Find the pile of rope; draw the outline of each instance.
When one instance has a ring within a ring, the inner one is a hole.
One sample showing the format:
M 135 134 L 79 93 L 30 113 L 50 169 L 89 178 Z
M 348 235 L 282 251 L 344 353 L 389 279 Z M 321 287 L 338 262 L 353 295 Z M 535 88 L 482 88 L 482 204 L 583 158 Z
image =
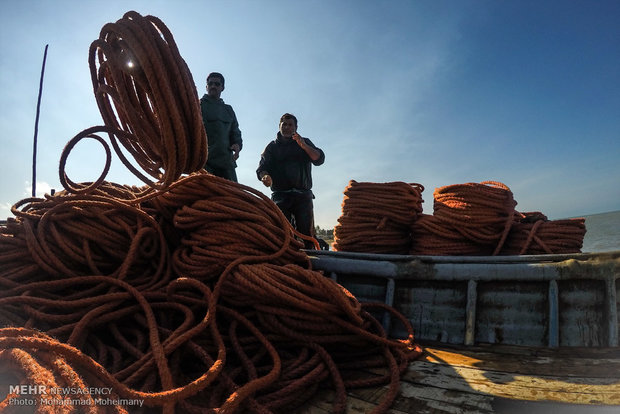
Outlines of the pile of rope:
M 104 192 L 119 188 L 108 184 L 98 189 L 97 194 L 72 194 L 61 192 L 43 199 L 32 198 L 23 200 L 13 206 L 12 212 L 19 220 L 8 220 L 6 235 L 11 237 L 1 238 L 5 242 L 26 247 L 30 254 L 31 259 L 26 256 L 26 262 L 30 261 L 36 265 L 30 272 L 32 277 L 41 271 L 52 277 L 77 277 L 85 275 L 106 275 L 131 282 L 136 287 L 147 288 L 164 284 L 170 279 L 169 261 L 166 256 L 167 248 L 165 238 L 154 219 L 142 210 Z M 18 265 L 19 261 L 8 258 L 5 269 Z
M 434 218 L 425 220 L 418 226 L 423 229 L 421 233 L 413 235 L 414 242 L 411 250 L 412 254 L 422 254 L 419 250 L 428 251 L 425 236 L 441 250 L 441 239 L 447 240 L 446 249 L 451 254 L 497 254 L 506 240 L 515 214 L 516 202 L 510 189 L 502 183 L 490 181 L 480 183 L 470 183 L 453 185 L 437 188 L 434 192 Z
M 358 252 L 388 253 L 395 254 L 407 254 L 410 249 L 410 230 L 417 217 L 422 211 L 422 193 L 424 189 L 422 185 L 415 183 L 396 182 L 380 183 L 358 182 L 351 180 L 345 189 L 341 216 L 338 220 L 338 224 L 334 229 L 334 250 Z
M 92 195 L 61 192 L 43 199 L 23 201 L 12 208 L 15 216 L 0 233 L 0 286 L 0 317 L 3 325 L 35 329 L 84 354 L 78 360 L 92 359 L 87 365 L 80 361 L 85 382 L 99 365 L 97 377 L 124 400 L 143 400 L 146 406 L 195 412 L 218 408 L 225 412 L 284 412 L 303 402 L 328 380 L 338 393 L 333 412 L 344 411 L 347 388 L 389 382 L 389 392 L 376 412 L 385 412 L 397 394 L 400 374 L 410 360 L 419 354 L 409 322 L 392 310 L 410 334 L 405 340 L 388 339 L 379 322 L 352 295 L 335 282 L 312 269 L 286 218 L 265 195 L 255 190 L 202 172 L 190 175 L 172 184 L 169 192 L 157 192 L 136 206 L 104 192 L 134 196 L 140 189 L 131 190 L 108 183 Z M 347 381 L 343 372 L 354 362 L 360 367 L 384 366 L 385 375 Z M 158 222 L 169 221 L 177 236 L 168 240 Z
M 580 253 L 585 233 L 585 222 L 584 218 L 550 221 L 541 213 L 521 213 L 514 209 L 517 204 L 510 189 L 501 182 L 487 181 L 479 183 L 470 183 L 447 186 L 436 189 L 434 193 L 434 212 L 433 216 L 425 215 L 412 226 L 412 236 L 413 240 L 411 254 L 432 255 L 503 255 Z
M 15 385 L 43 386 L 44 390 L 66 386 L 68 394 L 45 393 L 36 409 L 41 412 L 115 412 L 254 413 L 287 412 L 309 399 L 321 386 L 335 389 L 334 413 L 345 412 L 347 389 L 389 383 L 388 391 L 373 413 L 385 413 L 398 394 L 399 380 L 409 361 L 421 354 L 408 319 L 383 304 L 362 304 L 345 289 L 312 268 L 293 229 L 276 205 L 260 191 L 210 175 L 201 168 L 207 152 L 197 99 L 188 88 L 191 81 L 170 34 L 161 21 L 129 12 L 118 23 L 104 26 L 101 37 L 91 45 L 91 70 L 96 56 L 100 64 L 94 90 L 106 125 L 82 131 L 68 143 L 61 157 L 60 175 L 64 190 L 53 195 L 22 200 L 11 208 L 14 215 L 0 231 L 0 371 Z M 102 142 L 108 156 L 103 175 L 93 182 L 73 183 L 63 171 L 70 150 L 84 137 Z M 118 155 L 122 157 L 118 141 L 157 182 L 152 182 L 130 167 L 147 185 L 141 188 L 105 182 L 111 154 L 100 133 L 107 133 Z M 403 324 L 408 338 L 391 340 L 370 311 L 379 306 Z M 16 394 L 0 387 L 0 408 L 10 411 Z M 95 395 L 80 392 L 90 387 L 111 390 L 103 407 Z M 351 368 L 372 368 L 365 377 L 346 378 Z M 181 77 L 185 82 L 155 81 L 167 77 Z
M 585 219 L 548 220 L 542 213 L 521 213 L 514 209 L 517 204 L 510 189 L 503 183 L 492 181 L 451 185 L 434 189 L 434 211 L 432 215 L 422 213 L 421 196 L 423 188 L 420 184 L 390 183 L 357 183 L 352 180 L 345 190 L 341 216 L 334 230 L 335 241 L 332 248 L 340 251 L 424 255 L 505 255 L 577 253 L 581 251 L 586 230 Z
M 539 212 L 527 212 L 521 214 L 518 220 L 514 222 L 501 254 L 512 255 L 560 254 L 580 252 L 586 231 L 585 218 L 578 218 L 558 220 L 548 220 L 546 216 Z

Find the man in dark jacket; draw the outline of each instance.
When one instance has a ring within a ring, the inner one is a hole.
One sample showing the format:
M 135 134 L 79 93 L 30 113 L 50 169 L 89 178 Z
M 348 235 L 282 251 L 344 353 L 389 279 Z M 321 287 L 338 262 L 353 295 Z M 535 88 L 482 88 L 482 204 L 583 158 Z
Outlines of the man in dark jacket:
M 324 163 L 325 157 L 324 152 L 318 148 L 307 138 L 300 136 L 297 132 L 297 120 L 294 115 L 286 113 L 281 118 L 277 138 L 269 143 L 263 151 L 257 171 L 257 177 L 266 186 L 271 187 L 272 193 L 272 199 L 282 211 L 289 221 L 294 222 L 297 230 L 302 234 L 314 237 L 313 201 L 311 168 L 313 164 L 318 166 Z M 313 243 L 304 241 L 306 248 L 315 248 Z
M 214 71 L 207 76 L 207 93 L 200 100 L 202 116 L 208 143 L 208 158 L 205 169 L 212 174 L 237 182 L 236 170 L 236 161 L 242 148 L 242 137 L 234 110 L 220 98 L 222 92 L 225 88 L 223 75 Z

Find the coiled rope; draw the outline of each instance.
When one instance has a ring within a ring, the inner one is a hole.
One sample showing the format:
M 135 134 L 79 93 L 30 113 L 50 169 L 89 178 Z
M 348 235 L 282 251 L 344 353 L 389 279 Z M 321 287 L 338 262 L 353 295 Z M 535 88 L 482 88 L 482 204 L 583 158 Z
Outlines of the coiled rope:
M 202 122 L 195 85 L 190 71 L 180 54 L 170 31 L 162 21 L 153 16 L 143 16 L 131 10 L 115 23 L 109 23 L 103 26 L 98 39 L 92 42 L 89 53 L 89 64 L 95 97 L 114 149 L 125 166 L 146 183 L 156 188 L 165 188 L 185 173 L 190 173 L 203 168 L 207 158 L 206 134 Z M 119 144 L 126 150 L 146 173 L 158 181 L 153 183 L 132 165 L 124 154 Z
M 10 404 L 11 399 L 30 400 L 28 407 L 37 407 L 36 412 L 43 413 L 68 413 L 75 412 L 73 401 L 77 400 L 85 402 L 79 407 L 81 412 L 94 414 L 101 413 L 109 413 L 128 414 L 127 410 L 118 404 L 97 406 L 95 399 L 102 396 L 81 393 L 82 390 L 97 387 L 103 388 L 103 384 L 96 375 L 92 375 L 92 371 L 81 369 L 77 356 L 81 354 L 79 350 L 63 344 L 48 336 L 34 330 L 22 328 L 5 328 L 0 330 L 0 360 L 5 378 L 14 378 L 16 384 L 43 386 L 43 392 L 25 394 L 9 393 L 5 399 L 0 402 L 0 412 L 18 412 L 19 408 Z M 119 400 L 118 394 L 106 392 L 105 398 L 113 400 Z M 60 388 L 70 390 L 66 393 L 55 393 L 49 392 Z
M 341 216 L 338 220 L 338 224 L 334 229 L 334 250 L 362 252 L 405 254 L 409 252 L 411 239 L 410 235 L 411 227 L 422 210 L 422 199 L 421 194 L 424 188 L 421 184 L 400 182 L 380 183 L 357 182 L 352 179 L 345 189 Z
M 87 195 L 59 193 L 46 199 L 29 199 L 23 200 L 12 207 L 13 214 L 20 219 L 22 234 L 15 234 L 18 238 L 24 237 L 30 256 L 42 271 L 56 278 L 63 278 L 87 275 L 104 275 L 124 280 L 130 280 L 135 286 L 147 289 L 151 286 L 156 287 L 166 283 L 171 275 L 164 236 L 152 217 L 137 208 L 110 196 L 91 194 Z
M 149 199 L 145 204 L 150 205 L 166 219 L 173 222 L 181 244 L 173 251 L 173 265 L 176 272 L 202 280 L 207 280 L 219 276 L 228 265 L 240 257 L 265 256 L 267 251 L 271 253 L 273 262 L 278 264 L 295 263 L 305 267 L 309 267 L 309 259 L 300 249 L 304 245 L 295 239 L 293 230 L 286 219 L 267 197 L 255 189 L 218 177 L 200 173 L 185 177 L 172 184 L 167 192 Z
M 412 237 L 410 254 L 419 255 L 491 255 L 491 247 L 474 243 L 452 226 L 446 226 L 443 222 L 433 215 L 421 214 L 416 222 L 412 225 Z
M 510 230 L 515 213 L 516 202 L 510 189 L 502 183 L 491 181 L 486 181 L 481 183 L 469 183 L 442 187 L 435 190 L 434 195 L 434 216 L 442 223 L 451 227 L 473 242 L 483 245 L 491 245 L 495 247 L 493 254 L 497 254 L 501 249 Z
M 546 216 L 538 212 L 529 212 L 527 213 L 522 213 L 523 217 L 514 223 L 504 248 L 501 254 L 517 254 L 521 255 L 528 254 L 532 255 L 541 254 L 559 254 L 580 252 L 586 232 L 585 218 L 578 218 L 558 220 L 548 220 Z
M 334 230 L 335 241 L 333 245 L 335 250 L 358 252 L 424 255 L 484 255 L 545 254 L 580 253 L 586 229 L 584 218 L 550 221 L 541 213 L 521 213 L 514 209 L 517 204 L 510 189 L 503 183 L 492 181 L 451 185 L 434 189 L 434 211 L 432 215 L 422 213 L 421 196 L 424 187 L 419 184 L 391 183 L 359 183 L 352 181 L 345 189 L 341 216 Z
M 435 190 L 434 197 L 434 212 L 432 216 L 424 216 L 412 226 L 413 240 L 411 254 L 452 255 L 494 255 L 578 253 L 581 249 L 585 232 L 585 219 L 575 219 L 550 221 L 541 213 L 521 213 L 515 210 L 516 202 L 510 189 L 502 183 L 490 181 L 479 183 L 469 183 L 442 187 Z

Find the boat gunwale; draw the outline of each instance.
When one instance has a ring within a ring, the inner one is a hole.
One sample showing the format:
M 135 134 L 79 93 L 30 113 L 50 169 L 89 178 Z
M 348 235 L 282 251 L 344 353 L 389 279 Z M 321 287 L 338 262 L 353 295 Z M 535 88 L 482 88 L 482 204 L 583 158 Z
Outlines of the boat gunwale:
M 560 262 L 568 260 L 590 260 L 595 258 L 606 259 L 613 259 L 620 258 L 620 250 L 601 252 L 593 252 L 561 254 L 521 255 L 477 256 L 444 256 L 422 255 L 408 255 L 338 251 L 314 250 L 305 250 L 310 257 L 319 257 L 324 256 L 328 257 L 347 258 L 362 260 L 392 261 L 396 262 L 405 261 L 416 261 L 424 263 L 531 263 L 554 262 Z

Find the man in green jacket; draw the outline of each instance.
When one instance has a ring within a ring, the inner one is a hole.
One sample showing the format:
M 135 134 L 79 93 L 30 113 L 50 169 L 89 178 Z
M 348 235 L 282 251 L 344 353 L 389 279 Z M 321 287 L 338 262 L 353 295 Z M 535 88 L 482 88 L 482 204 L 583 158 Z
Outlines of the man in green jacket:
M 207 76 L 207 93 L 200 100 L 202 116 L 208 142 L 208 158 L 205 169 L 212 174 L 237 182 L 237 178 L 235 170 L 237 166 L 236 161 L 242 148 L 242 140 L 241 133 L 235 113 L 232 107 L 224 102 L 220 96 L 225 87 L 223 74 L 212 72 Z

